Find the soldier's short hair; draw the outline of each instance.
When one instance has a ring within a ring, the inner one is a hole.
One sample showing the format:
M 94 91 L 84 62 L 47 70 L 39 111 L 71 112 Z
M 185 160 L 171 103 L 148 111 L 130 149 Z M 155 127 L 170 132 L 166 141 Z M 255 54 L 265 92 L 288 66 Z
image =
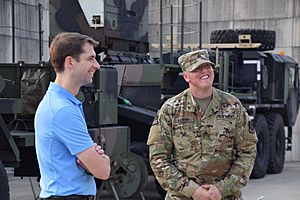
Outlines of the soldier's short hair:
M 64 63 L 66 56 L 70 56 L 79 61 L 79 55 L 84 52 L 83 51 L 83 45 L 88 42 L 94 46 L 94 48 L 98 46 L 99 43 L 92 38 L 88 36 L 81 34 L 73 32 L 63 32 L 65 33 L 60 33 L 56 35 L 52 42 L 50 46 L 50 60 L 53 67 L 56 73 L 63 72 L 64 70 Z
M 183 55 L 178 58 L 178 62 L 180 65 L 182 69 L 182 71 L 192 71 L 194 70 L 203 64 L 208 63 L 214 65 L 214 63 L 209 60 L 209 55 L 207 50 L 205 49 L 201 49 L 203 50 L 198 50 L 187 53 Z

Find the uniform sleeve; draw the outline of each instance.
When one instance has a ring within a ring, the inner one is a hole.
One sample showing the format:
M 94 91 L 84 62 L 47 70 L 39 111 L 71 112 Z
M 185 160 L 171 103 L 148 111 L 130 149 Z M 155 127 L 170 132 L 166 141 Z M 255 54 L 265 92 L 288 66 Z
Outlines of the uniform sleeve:
M 236 192 L 246 185 L 249 179 L 254 163 L 256 155 L 256 147 L 257 137 L 254 129 L 247 113 L 246 112 L 245 107 L 244 109 L 240 103 L 240 108 L 237 121 L 235 128 L 235 135 L 236 133 L 235 140 L 235 159 L 229 172 L 222 180 L 216 183 L 216 185 L 223 197 L 223 198 Z
M 165 104 L 158 113 L 157 117 L 154 121 L 150 131 L 147 143 L 149 146 L 149 150 L 150 164 L 153 171 L 158 181 L 162 187 L 166 190 L 172 190 L 182 194 L 187 197 L 191 197 L 193 193 L 199 186 L 197 183 L 192 180 L 190 180 L 181 172 L 180 172 L 172 162 L 172 151 L 173 147 L 172 136 L 172 124 L 170 108 L 169 109 Z

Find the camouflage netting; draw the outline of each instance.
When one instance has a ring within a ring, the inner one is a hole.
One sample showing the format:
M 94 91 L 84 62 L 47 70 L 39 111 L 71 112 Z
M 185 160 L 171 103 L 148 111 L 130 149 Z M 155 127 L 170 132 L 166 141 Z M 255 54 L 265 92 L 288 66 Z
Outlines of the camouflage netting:
M 22 76 L 21 81 L 21 98 L 22 110 L 22 114 L 34 114 L 36 110 L 38 105 L 46 91 L 49 83 L 50 77 L 48 72 L 42 69 L 27 69 L 29 70 L 25 70 Z

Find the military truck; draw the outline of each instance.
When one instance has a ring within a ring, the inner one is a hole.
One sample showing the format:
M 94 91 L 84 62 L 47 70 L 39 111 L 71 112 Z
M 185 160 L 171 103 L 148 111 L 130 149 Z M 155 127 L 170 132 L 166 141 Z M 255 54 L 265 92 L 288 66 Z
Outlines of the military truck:
M 147 176 L 151 171 L 148 164 L 148 154 L 146 142 L 151 124 L 162 102 L 169 97 L 181 91 L 187 87 L 181 75 L 179 66 L 175 64 L 157 64 L 148 56 L 147 19 L 147 1 L 117 1 L 91 0 L 87 1 L 55 0 L 50 0 L 50 38 L 63 31 L 72 31 L 90 35 L 101 43 L 96 50 L 99 55 L 98 59 L 101 64 L 100 71 L 95 74 L 93 84 L 82 87 L 78 98 L 83 101 L 85 114 L 90 133 L 94 140 L 104 146 L 105 150 L 112 158 L 112 172 L 110 180 L 106 182 L 97 181 L 98 190 L 97 199 L 101 198 L 102 189 L 105 188 L 113 194 L 116 200 L 120 197 L 129 198 L 133 195 L 141 194 L 147 183 Z M 254 120 L 254 125 L 259 135 L 258 154 L 252 176 L 257 178 L 265 175 L 266 171 L 277 173 L 281 171 L 284 159 L 285 139 L 283 125 L 288 126 L 289 137 L 288 145 L 291 141 L 291 133 L 298 109 L 298 64 L 287 56 L 263 52 L 267 49 L 258 49 L 251 41 L 243 42 L 247 37 L 237 40 L 240 33 L 236 31 L 234 40 L 212 39 L 212 56 L 217 64 L 215 86 L 232 93 L 240 98 Z M 54 80 L 54 74 L 49 63 L 31 64 L 20 62 L 13 64 L 4 64 L 0 66 L 1 112 L 0 155 L 1 160 L 0 165 L 0 199 L 8 199 L 9 191 L 6 173 L 4 167 L 14 167 L 15 176 L 39 176 L 34 147 L 33 117 L 37 104 L 45 92 L 50 80 Z M 224 30 L 211 35 L 216 36 L 233 35 Z M 258 43 L 253 35 L 254 31 L 241 32 L 250 35 L 254 43 Z M 222 47 L 219 43 L 229 43 Z
M 150 107 L 146 108 L 137 106 L 138 102 L 128 100 L 125 94 L 130 94 L 132 87 L 136 88 L 144 98 L 143 104 L 153 101 L 151 97 L 155 96 L 156 107 L 159 108 L 160 95 L 159 91 L 161 79 L 156 73 L 162 74 L 163 69 L 160 65 L 154 64 L 146 53 L 148 52 L 147 29 L 147 16 L 145 11 L 148 5 L 148 1 L 88 1 L 67 1 L 50 1 L 50 23 L 51 39 L 59 32 L 66 31 L 80 32 L 91 36 L 100 42 L 99 48 L 95 49 L 97 53 L 101 53 L 98 59 L 101 64 L 100 70 L 95 73 L 93 83 L 82 87 L 77 97 L 83 102 L 83 106 L 89 131 L 94 141 L 102 145 L 111 159 L 112 172 L 109 180 L 103 182 L 96 180 L 98 190 L 97 199 L 101 198 L 102 190 L 106 188 L 116 199 L 123 198 L 128 198 L 135 195 L 139 195 L 143 198 L 142 192 L 147 183 L 149 169 L 145 163 L 144 158 L 134 154 L 130 147 L 140 140 L 145 140 L 147 129 L 143 127 L 130 127 L 120 113 L 125 114 L 129 112 L 135 114 L 134 118 L 144 123 L 150 127 L 156 110 Z M 50 81 L 54 80 L 55 76 L 49 63 L 43 62 L 36 64 L 20 62 L 0 65 L 0 96 L 1 106 L 0 159 L 0 199 L 9 200 L 9 191 L 7 175 L 4 167 L 14 167 L 14 176 L 32 176 L 39 177 L 39 170 L 35 154 L 33 120 L 35 111 L 40 100 L 45 92 Z M 131 134 L 135 128 L 143 129 L 143 134 Z M 148 92 L 144 91 L 140 86 L 148 86 Z M 89 15 L 92 9 L 96 9 L 96 13 L 92 10 L 93 14 Z M 136 145 L 135 149 L 139 149 L 140 145 Z
M 200 44 L 205 48 L 209 50 L 211 60 L 216 63 L 214 86 L 224 91 L 226 91 L 238 97 L 246 108 L 253 122 L 253 126 L 256 130 L 258 136 L 257 151 L 257 155 L 251 177 L 254 178 L 262 178 L 268 173 L 280 173 L 283 169 L 285 158 L 285 151 L 292 151 L 292 128 L 294 125 L 298 114 L 299 104 L 299 67 L 297 62 L 290 57 L 281 52 L 277 54 L 270 52 L 275 49 L 276 41 L 276 35 L 275 31 L 258 29 L 227 29 L 213 31 L 210 36 L 210 44 Z M 285 127 L 287 127 L 287 135 L 285 132 Z M 194 45 L 188 44 L 189 48 Z
M 231 29 L 227 30 L 216 30 L 211 33 L 211 46 L 215 46 L 220 53 L 219 64 L 217 59 L 217 68 L 215 85 L 221 89 L 231 93 L 239 98 L 253 119 L 255 128 L 258 136 L 257 151 L 257 155 L 253 171 L 251 176 L 254 178 L 261 178 L 267 173 L 280 173 L 283 169 L 285 158 L 285 150 L 291 150 L 292 144 L 292 128 L 295 123 L 298 112 L 299 104 L 299 66 L 292 58 L 282 53 L 278 54 L 269 52 L 275 48 L 276 35 L 275 31 L 270 30 L 252 29 Z M 286 126 L 288 131 L 286 136 L 284 126 Z

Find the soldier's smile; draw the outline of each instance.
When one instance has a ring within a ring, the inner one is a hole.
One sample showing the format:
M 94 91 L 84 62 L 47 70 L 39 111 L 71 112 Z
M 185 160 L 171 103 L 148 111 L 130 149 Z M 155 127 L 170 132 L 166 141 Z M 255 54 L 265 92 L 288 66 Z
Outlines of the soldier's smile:
M 204 75 L 200 77 L 201 80 L 205 80 L 209 78 L 209 75 Z

